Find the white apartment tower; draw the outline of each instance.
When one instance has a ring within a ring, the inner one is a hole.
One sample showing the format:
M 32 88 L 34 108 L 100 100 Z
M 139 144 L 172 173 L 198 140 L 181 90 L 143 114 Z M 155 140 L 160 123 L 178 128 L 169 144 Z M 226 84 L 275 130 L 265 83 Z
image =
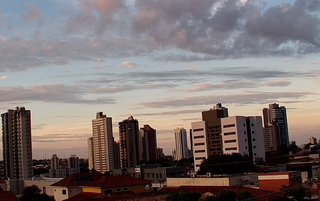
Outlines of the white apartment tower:
M 200 122 L 195 122 L 191 123 L 192 137 L 193 149 L 194 165 L 194 169 L 196 173 L 198 171 L 203 160 L 207 159 L 209 155 L 208 146 L 207 128 L 206 121 L 198 121 Z
M 89 170 L 95 169 L 94 168 L 94 152 L 93 141 L 93 137 L 89 137 L 87 140 L 88 154 L 88 166 Z
M 103 111 L 96 114 L 96 119 L 92 120 L 93 138 L 94 161 L 94 169 L 99 172 L 103 173 L 107 171 L 110 171 L 114 169 L 114 142 L 112 124 L 112 118 L 110 117 L 106 117 L 106 115 L 103 115 Z
M 234 116 L 232 117 L 221 118 L 222 139 L 223 145 L 223 153 L 226 154 L 239 153 L 243 155 L 247 155 L 252 158 L 254 163 L 258 163 L 264 161 L 265 161 L 265 145 L 263 132 L 262 121 L 262 117 L 258 116 L 249 117 L 239 116 Z
M 175 151 L 175 160 L 179 160 L 183 158 L 187 158 L 189 157 L 188 154 L 187 137 L 187 134 L 185 129 L 183 128 L 176 128 L 178 129 L 174 129 L 175 137 L 175 143 L 176 147 Z
M 5 179 L 25 179 L 32 178 L 33 174 L 32 163 L 32 152 L 31 129 L 31 112 L 23 107 L 16 107 L 16 109 L 14 110 L 9 109 L 8 112 L 2 114 L 2 129 L 3 155 L 4 175 Z

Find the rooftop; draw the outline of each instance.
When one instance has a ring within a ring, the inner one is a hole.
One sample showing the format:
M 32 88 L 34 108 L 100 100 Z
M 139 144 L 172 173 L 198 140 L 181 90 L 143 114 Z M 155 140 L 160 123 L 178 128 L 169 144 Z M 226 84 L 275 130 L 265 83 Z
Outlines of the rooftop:
M 106 176 L 98 180 L 94 181 L 81 186 L 90 187 L 97 187 L 101 188 L 112 187 L 125 186 L 129 186 L 143 184 L 149 184 L 153 181 L 142 179 L 137 178 L 126 175 L 119 175 L 117 176 Z

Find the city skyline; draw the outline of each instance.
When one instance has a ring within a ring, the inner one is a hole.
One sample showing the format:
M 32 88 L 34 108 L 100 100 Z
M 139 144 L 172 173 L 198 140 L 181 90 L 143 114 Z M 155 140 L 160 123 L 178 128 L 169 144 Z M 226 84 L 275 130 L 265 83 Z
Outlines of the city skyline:
M 289 139 L 295 141 L 299 144 L 306 143 L 308 138 L 313 136 L 319 139 L 318 118 L 320 114 L 319 71 L 320 6 L 308 4 L 313 1 L 289 0 L 273 0 L 251 1 L 242 0 L 226 1 L 219 0 L 215 1 L 207 0 L 202 1 L 195 6 L 192 0 L 183 1 L 179 0 L 161 1 L 141 0 L 72 0 L 68 1 L 56 0 L 15 0 L 0 2 L 0 114 L 5 113 L 8 109 L 23 106 L 31 111 L 33 159 L 50 158 L 52 154 L 56 154 L 62 158 L 74 154 L 81 158 L 88 157 L 86 139 L 92 135 L 91 122 L 95 113 L 102 111 L 113 119 L 114 139 L 119 140 L 118 123 L 129 116 L 133 116 L 138 119 L 140 125 L 150 124 L 157 132 L 157 145 L 162 148 L 167 156 L 174 148 L 173 128 L 184 127 L 189 132 L 192 122 L 201 121 L 201 111 L 205 111 L 220 102 L 229 109 L 229 116 L 263 116 L 262 109 L 273 103 L 286 106 L 289 131 Z M 0 155 L 2 160 L 2 149 Z

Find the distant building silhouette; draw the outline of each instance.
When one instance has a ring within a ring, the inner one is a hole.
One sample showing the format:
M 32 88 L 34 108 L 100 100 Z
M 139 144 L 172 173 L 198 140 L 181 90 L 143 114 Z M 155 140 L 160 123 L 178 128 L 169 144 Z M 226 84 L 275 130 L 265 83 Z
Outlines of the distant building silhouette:
M 3 161 L 4 169 L 4 175 L 5 179 L 25 179 L 32 178 L 33 174 L 32 153 L 31 128 L 31 114 L 30 110 L 26 110 L 25 107 L 16 107 L 15 111 L 10 109 L 6 112 L 1 115 L 2 119 Z
M 138 120 L 135 119 L 131 116 L 121 122 L 119 122 L 119 129 L 120 151 L 120 157 L 121 169 L 125 168 L 134 167 L 138 165 L 139 165 L 141 158 L 141 146 L 139 134 L 139 129 Z
M 88 169 L 90 170 L 94 169 L 94 152 L 93 137 L 89 137 L 87 140 L 88 152 Z
M 286 109 L 284 106 L 279 107 L 279 105 L 275 103 L 273 104 L 269 104 L 269 108 L 263 108 L 263 120 L 264 124 L 265 146 L 266 151 L 270 151 L 275 150 L 281 145 L 289 146 L 289 140 L 288 127 Z
M 187 139 L 187 134 L 185 129 L 183 128 L 176 128 L 178 129 L 174 129 L 175 139 L 175 148 L 174 159 L 177 160 L 181 160 L 183 158 L 189 158 L 188 152 Z
M 117 143 L 115 140 L 114 145 L 114 167 L 115 169 L 119 169 L 121 168 L 120 157 L 120 144 L 119 140 Z
M 144 127 L 142 128 L 140 128 L 140 136 L 142 145 L 140 146 L 142 147 L 141 152 L 141 156 L 142 154 L 141 160 L 148 161 L 157 159 L 157 145 L 156 130 L 151 127 L 148 125 L 144 125 Z

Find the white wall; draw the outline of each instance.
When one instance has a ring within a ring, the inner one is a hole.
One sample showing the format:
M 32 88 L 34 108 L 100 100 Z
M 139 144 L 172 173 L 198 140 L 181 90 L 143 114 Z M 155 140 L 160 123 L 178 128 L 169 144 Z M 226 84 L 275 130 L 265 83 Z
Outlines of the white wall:
M 193 149 L 194 163 L 194 167 L 196 173 L 199 169 L 200 164 L 202 163 L 204 159 L 207 159 L 208 155 L 208 144 L 206 126 L 206 122 L 204 121 L 198 121 L 200 122 L 195 122 L 191 123 L 192 132 L 193 144 Z M 196 138 L 200 136 L 204 138 Z M 200 151 L 205 151 L 203 152 L 198 152 Z

